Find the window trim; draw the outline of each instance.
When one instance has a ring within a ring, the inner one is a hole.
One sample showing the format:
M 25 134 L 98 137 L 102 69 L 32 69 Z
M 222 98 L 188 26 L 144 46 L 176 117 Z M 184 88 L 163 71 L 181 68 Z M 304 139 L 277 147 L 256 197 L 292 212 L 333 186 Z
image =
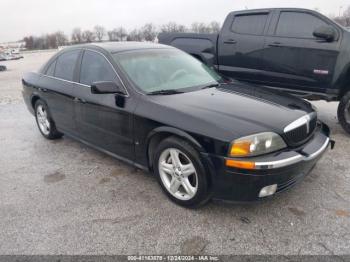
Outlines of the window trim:
M 129 97 L 129 93 L 123 81 L 116 70 L 113 65 L 104 54 L 96 50 L 91 49 L 87 48 L 83 48 L 83 52 L 84 51 L 80 59 L 78 74 L 78 78 L 77 81 L 79 81 L 78 83 L 83 86 L 87 86 L 89 87 L 91 86 L 81 83 L 80 84 L 81 76 L 81 71 L 83 59 L 85 51 L 90 51 L 96 53 L 104 58 L 112 69 L 112 70 L 115 74 L 119 80 L 126 93 L 126 95 L 119 94 L 126 97 Z
M 75 82 L 72 80 L 75 80 L 76 76 L 76 71 L 78 63 L 80 59 L 81 53 L 81 49 L 71 49 L 73 50 L 68 50 L 58 55 L 57 56 L 55 59 L 56 63 L 55 68 L 54 75 L 53 77 L 57 78 L 55 79 L 60 79 L 65 80 L 71 82 Z M 69 80 L 59 77 L 56 76 L 57 63 L 59 59 L 60 59 L 62 55 L 64 55 L 68 53 L 75 52 L 75 51 L 79 51 L 78 52 L 77 60 L 75 62 L 73 72 L 73 79 L 71 80 Z
M 273 35 L 271 36 L 283 38 L 298 39 L 311 40 L 315 40 L 318 38 L 314 37 L 306 37 L 288 36 L 277 35 L 277 30 L 281 17 L 282 13 L 293 13 L 306 14 L 315 17 L 320 20 L 324 22 L 326 24 L 332 27 L 337 33 L 337 39 L 333 41 L 337 42 L 339 39 L 339 33 L 337 29 L 331 24 L 315 14 L 310 12 L 305 11 L 287 10 L 281 10 L 280 12 L 279 10 L 278 18 L 273 31 Z
M 53 64 L 55 64 L 54 67 L 53 72 L 53 76 L 54 78 L 56 68 L 57 60 L 57 58 L 56 58 L 46 67 L 45 74 L 46 76 L 50 68 Z
M 85 48 L 77 48 L 77 49 L 66 51 L 68 52 L 64 52 L 61 54 L 57 55 L 57 57 L 53 60 L 57 62 L 58 58 L 65 53 L 69 52 L 69 51 L 73 51 L 77 50 L 82 51 L 88 50 L 89 51 L 95 52 L 103 56 L 107 61 L 110 65 L 120 81 L 122 85 L 122 86 L 126 92 L 126 94 L 125 95 L 121 94 L 118 94 L 125 97 L 129 97 L 130 96 L 128 91 L 123 81 L 115 69 L 113 65 L 107 58 L 104 54 L 96 50 L 89 49 Z M 79 82 L 78 82 L 67 80 L 65 79 L 47 75 L 46 73 L 49 66 L 47 66 L 47 68 L 45 71 L 45 73 L 40 73 L 40 75 L 53 79 L 62 81 L 74 84 L 77 84 L 81 86 L 88 87 L 90 88 L 91 86 L 86 85 Z M 77 64 L 75 66 L 74 71 L 76 71 L 78 64 L 82 62 L 82 58 L 81 53 L 78 58 Z M 80 82 L 80 71 L 79 73 L 79 80 Z M 49 64 L 51 65 L 53 62 Z M 55 68 L 56 70 L 56 66 L 55 64 Z M 79 68 L 80 70 L 80 65 Z
M 266 27 L 269 21 L 270 12 L 260 12 L 258 13 L 248 13 L 236 14 L 233 18 L 231 23 L 230 26 L 229 30 L 233 33 L 242 35 L 259 36 L 263 36 L 265 35 Z M 242 16 L 253 16 L 256 15 L 266 15 L 266 19 L 262 34 L 258 34 L 244 33 L 240 33 L 233 30 L 233 25 L 235 21 L 236 18 Z

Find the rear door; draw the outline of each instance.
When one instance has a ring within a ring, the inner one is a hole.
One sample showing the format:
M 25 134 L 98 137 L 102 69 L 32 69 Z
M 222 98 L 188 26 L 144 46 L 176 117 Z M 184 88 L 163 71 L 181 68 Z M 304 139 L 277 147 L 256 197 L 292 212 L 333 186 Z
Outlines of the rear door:
M 76 79 L 76 67 L 81 50 L 71 50 L 73 51 L 68 51 L 62 54 L 51 63 L 42 77 L 40 83 L 41 90 L 48 105 L 49 109 L 58 129 L 62 131 L 74 132 L 75 128 L 74 109 L 73 83 Z
M 257 12 L 250 12 L 248 13 L 242 12 L 230 14 L 226 20 L 218 40 L 218 48 L 219 70 L 221 72 L 227 76 L 243 80 L 255 81 L 259 81 L 260 77 L 260 72 L 263 68 L 262 57 L 263 59 L 264 37 L 264 32 L 266 31 L 270 15 L 268 11 L 261 11 Z
M 276 10 L 265 43 L 265 47 L 263 56 L 264 60 L 264 81 L 267 85 L 278 86 L 287 88 L 307 90 L 320 92 L 330 86 L 334 72 L 335 65 L 338 55 L 338 46 L 340 41 L 338 39 L 332 42 L 328 42 L 324 40 L 315 38 L 313 35 L 314 30 L 319 27 L 324 25 L 333 26 L 324 17 L 320 16 L 316 13 L 305 11 Z M 335 26 L 333 30 L 337 31 Z
M 125 101 L 125 105 L 121 107 L 116 105 L 116 94 L 91 94 L 91 84 L 100 81 L 115 81 L 119 86 L 123 86 L 118 77 L 114 69 L 105 56 L 99 52 L 91 50 L 85 50 L 82 59 L 80 69 L 80 77 L 79 84 L 75 84 L 75 102 L 76 120 L 79 136 L 84 140 L 100 148 L 127 159 L 131 159 L 133 155 L 133 127 L 132 116 L 133 109 L 129 108 L 128 97 L 124 97 Z

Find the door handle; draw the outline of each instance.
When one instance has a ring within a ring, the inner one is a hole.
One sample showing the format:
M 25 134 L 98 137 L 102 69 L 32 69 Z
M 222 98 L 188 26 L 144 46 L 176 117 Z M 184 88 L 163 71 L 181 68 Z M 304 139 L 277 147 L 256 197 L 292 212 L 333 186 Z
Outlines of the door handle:
M 232 39 L 227 39 L 229 40 L 225 40 L 224 43 L 227 44 L 235 44 L 238 42 L 236 40 Z
M 75 97 L 73 100 L 75 103 L 86 103 L 86 100 Z
M 274 42 L 272 43 L 271 43 L 267 46 L 274 47 L 283 47 L 283 44 L 279 42 Z
M 47 92 L 47 89 L 45 88 L 39 88 L 39 91 L 43 92 Z

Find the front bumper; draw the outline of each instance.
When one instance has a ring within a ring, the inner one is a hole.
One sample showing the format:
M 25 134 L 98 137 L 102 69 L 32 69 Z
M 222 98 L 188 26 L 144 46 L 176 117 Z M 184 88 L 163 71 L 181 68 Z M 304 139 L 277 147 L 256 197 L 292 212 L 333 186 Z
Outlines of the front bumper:
M 256 163 L 256 170 L 247 170 L 243 169 L 226 167 L 225 162 L 226 158 L 219 156 L 211 155 L 207 155 L 208 168 L 212 171 L 213 198 L 218 199 L 234 201 L 252 201 L 264 199 L 258 196 L 262 188 L 268 186 L 277 184 L 277 190 L 275 195 L 290 188 L 309 174 L 317 162 L 328 148 L 331 142 L 329 137 L 330 133 L 328 126 L 322 123 L 316 131 L 310 141 L 298 148 L 275 153 L 260 157 L 251 158 L 248 160 Z

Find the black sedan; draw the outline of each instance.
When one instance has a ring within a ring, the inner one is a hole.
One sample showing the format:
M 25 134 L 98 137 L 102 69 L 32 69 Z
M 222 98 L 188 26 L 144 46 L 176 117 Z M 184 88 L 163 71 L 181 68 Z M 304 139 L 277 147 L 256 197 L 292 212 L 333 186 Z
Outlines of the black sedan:
M 311 104 L 303 100 L 265 90 L 259 87 L 226 80 L 198 60 L 175 48 L 156 44 L 127 42 L 82 45 L 64 49 L 55 55 L 36 73 L 28 73 L 23 78 L 23 94 L 27 107 L 35 116 L 40 131 L 46 139 L 56 139 L 66 135 L 135 166 L 153 172 L 167 196 L 176 203 L 189 207 L 199 206 L 212 198 L 239 201 L 251 201 L 266 198 L 290 188 L 310 172 L 330 144 L 329 128 L 317 118 L 317 114 Z

